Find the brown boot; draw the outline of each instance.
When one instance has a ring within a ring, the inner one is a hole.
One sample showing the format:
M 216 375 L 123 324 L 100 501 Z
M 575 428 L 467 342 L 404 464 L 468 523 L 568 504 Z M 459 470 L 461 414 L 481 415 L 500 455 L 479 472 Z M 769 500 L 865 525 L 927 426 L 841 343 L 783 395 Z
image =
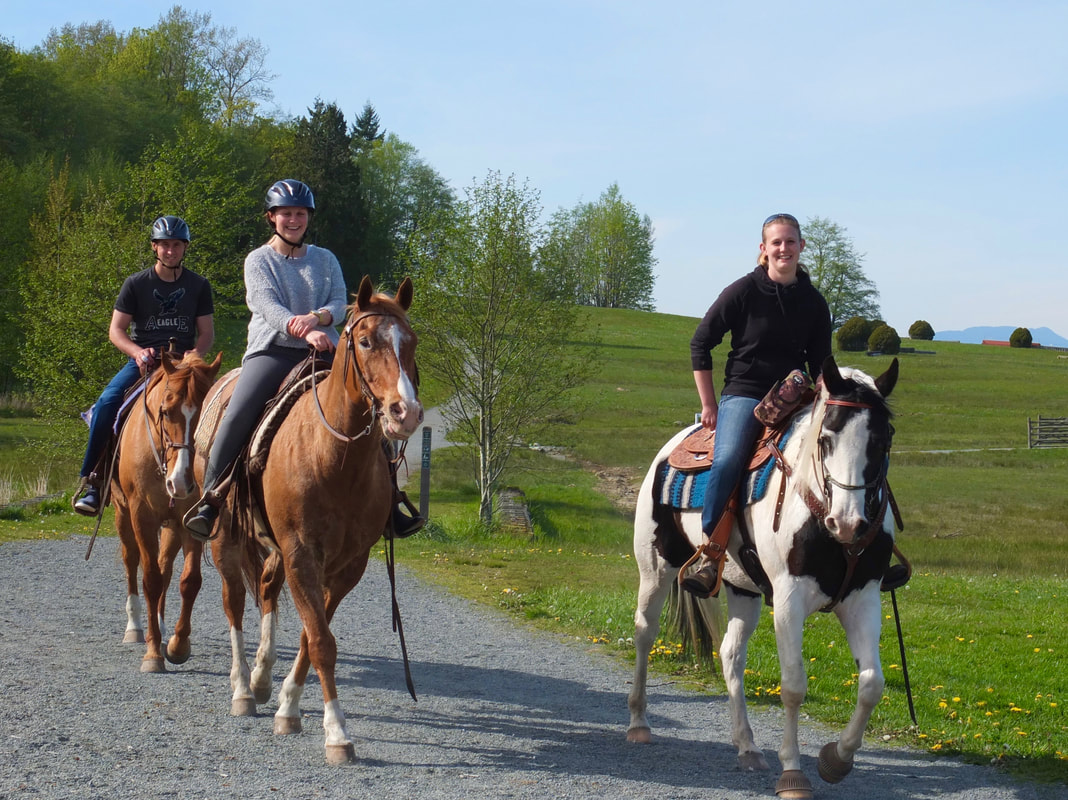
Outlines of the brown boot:
M 718 595 L 719 583 L 719 572 L 718 565 L 711 561 L 705 560 L 704 565 L 695 572 L 681 581 L 682 588 L 702 599 Z

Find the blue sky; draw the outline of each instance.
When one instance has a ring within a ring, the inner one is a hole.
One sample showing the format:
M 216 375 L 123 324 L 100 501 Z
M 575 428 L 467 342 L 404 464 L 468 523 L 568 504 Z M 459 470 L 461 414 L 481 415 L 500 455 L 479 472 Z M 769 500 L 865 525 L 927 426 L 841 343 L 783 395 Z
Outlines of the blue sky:
M 904 336 L 913 320 L 926 319 L 937 331 L 984 325 L 1047 327 L 1067 335 L 1068 251 L 1062 247 L 1068 180 L 1068 2 L 934 0 L 885 2 L 631 2 L 627 0 L 517 0 L 236 2 L 184 2 L 186 10 L 212 12 L 212 22 L 260 40 L 268 49 L 275 103 L 283 113 L 302 115 L 317 97 L 338 105 L 351 121 L 370 100 L 387 130 L 405 140 L 459 192 L 494 169 L 526 180 L 539 191 L 546 213 L 597 198 L 612 182 L 656 226 L 656 309 L 669 313 L 700 317 L 724 285 L 752 268 L 764 218 L 775 211 L 830 218 L 846 229 L 879 293 L 884 318 Z M 107 19 L 120 31 L 153 26 L 172 4 L 110 0 L 106 3 L 37 1 L 6 10 L 0 35 L 23 50 L 37 46 L 54 26 Z

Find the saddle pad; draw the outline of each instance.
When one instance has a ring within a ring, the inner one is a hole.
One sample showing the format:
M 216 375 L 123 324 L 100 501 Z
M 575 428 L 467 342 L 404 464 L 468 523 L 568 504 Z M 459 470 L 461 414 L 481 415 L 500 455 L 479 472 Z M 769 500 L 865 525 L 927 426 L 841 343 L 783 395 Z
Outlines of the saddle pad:
M 680 510 L 691 510 L 703 508 L 709 478 L 710 462 L 706 461 L 702 469 L 680 469 L 673 465 L 670 459 L 660 465 L 660 480 L 661 492 L 658 501 L 663 505 Z M 765 451 L 764 457 L 753 459 L 749 466 L 746 479 L 746 504 L 751 503 L 763 498 L 767 491 L 776 461 L 764 448 L 758 448 Z M 779 441 L 779 447 L 785 447 L 792 428 L 788 428 L 782 435 Z
M 220 422 L 233 388 L 231 384 L 235 382 L 241 371 L 241 366 L 227 372 L 216 384 L 203 408 L 194 437 L 196 451 L 205 454 L 209 452 Z
M 248 461 L 249 473 L 259 474 L 265 468 L 271 442 L 289 412 L 300 397 L 312 388 L 313 382 L 320 383 L 330 374 L 330 369 L 317 369 L 314 374 L 310 373 L 286 386 L 284 394 L 276 397 L 263 417 L 254 429 L 250 442 Z
M 708 466 L 701 470 L 682 470 L 672 466 L 669 459 L 659 466 L 661 491 L 658 502 L 662 505 L 680 510 L 688 510 L 699 509 L 703 507 L 709 476 Z

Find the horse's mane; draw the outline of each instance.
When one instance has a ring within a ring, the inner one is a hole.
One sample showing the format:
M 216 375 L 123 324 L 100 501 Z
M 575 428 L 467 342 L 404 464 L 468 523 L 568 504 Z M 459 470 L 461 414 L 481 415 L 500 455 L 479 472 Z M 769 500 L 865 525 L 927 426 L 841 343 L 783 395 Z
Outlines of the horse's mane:
M 403 319 L 407 319 L 407 313 L 399 303 L 391 296 L 385 293 L 376 293 L 371 296 L 369 303 L 370 307 L 379 306 L 385 306 L 381 311 Z M 346 307 L 346 321 L 351 319 L 360 312 L 355 301 Z
M 210 372 L 210 365 L 200 356 L 190 351 L 180 360 L 174 362 L 175 370 L 172 374 L 173 378 L 179 381 L 184 379 L 193 381 L 192 391 L 196 394 L 204 398 L 214 382 L 214 377 Z M 161 367 L 153 371 L 145 391 L 150 392 L 166 377 L 166 371 Z
M 827 402 L 832 396 L 824 383 L 820 380 L 818 393 L 808 417 L 809 422 L 800 445 L 795 472 L 798 486 L 804 486 L 810 483 L 816 459 L 819 436 L 828 407 Z M 873 378 L 861 370 L 842 366 L 839 371 L 847 386 L 846 391 L 835 394 L 833 398 L 862 403 L 870 406 L 874 414 L 884 415 L 889 419 L 893 414 L 888 402 L 877 389 Z

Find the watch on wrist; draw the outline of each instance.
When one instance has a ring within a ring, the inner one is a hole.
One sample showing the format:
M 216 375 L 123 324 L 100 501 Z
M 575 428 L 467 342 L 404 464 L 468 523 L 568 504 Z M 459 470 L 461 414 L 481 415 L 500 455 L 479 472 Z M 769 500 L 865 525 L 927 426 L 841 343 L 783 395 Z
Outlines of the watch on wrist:
M 310 313 L 315 316 L 320 326 L 326 325 L 326 313 L 325 309 L 317 309 L 319 310 L 314 310 Z

